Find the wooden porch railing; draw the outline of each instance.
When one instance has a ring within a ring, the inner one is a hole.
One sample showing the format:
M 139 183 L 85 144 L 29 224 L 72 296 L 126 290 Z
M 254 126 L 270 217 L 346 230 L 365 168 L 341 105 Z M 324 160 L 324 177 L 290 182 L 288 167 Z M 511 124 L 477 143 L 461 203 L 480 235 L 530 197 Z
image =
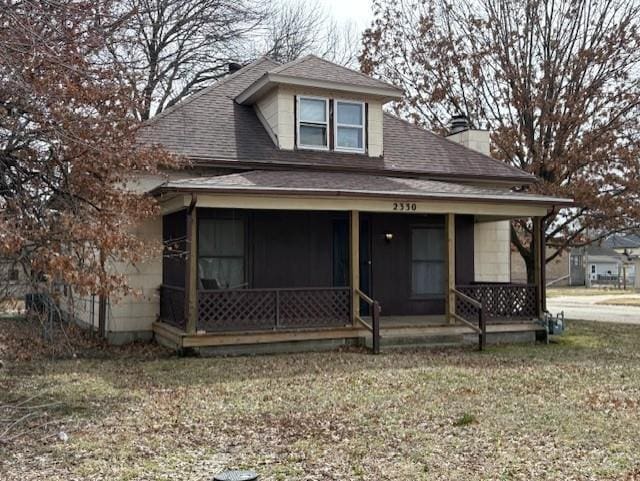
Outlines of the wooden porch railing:
M 321 287 L 317 288 L 282 288 L 198 290 L 198 306 L 197 329 L 209 332 L 292 329 L 347 326 L 351 323 L 350 314 L 351 292 L 349 287 Z
M 533 284 L 487 284 L 456 285 L 456 290 L 481 303 L 487 319 L 492 321 L 507 320 L 532 320 L 538 318 L 540 314 L 537 310 L 537 287 Z M 456 306 L 457 312 L 468 318 L 465 314 L 473 314 L 465 311 L 465 304 L 459 305 L 460 300 Z
M 380 319 L 381 307 L 378 301 L 373 300 L 358 288 L 355 288 L 355 293 L 358 297 L 369 305 L 371 310 L 371 325 L 370 325 L 360 317 L 356 319 L 366 328 L 372 333 L 372 351 L 375 355 L 380 353 Z
M 454 317 L 454 319 L 466 325 L 478 333 L 479 348 L 482 352 L 486 346 L 486 320 L 484 312 L 483 304 L 477 300 L 467 295 L 456 288 L 452 288 L 451 291 L 455 296 L 456 302 L 456 311 L 450 314 Z M 468 319 L 467 317 L 476 318 L 477 324 Z
M 184 330 L 186 328 L 185 309 L 185 288 L 163 285 L 160 288 L 160 318 L 167 323 Z

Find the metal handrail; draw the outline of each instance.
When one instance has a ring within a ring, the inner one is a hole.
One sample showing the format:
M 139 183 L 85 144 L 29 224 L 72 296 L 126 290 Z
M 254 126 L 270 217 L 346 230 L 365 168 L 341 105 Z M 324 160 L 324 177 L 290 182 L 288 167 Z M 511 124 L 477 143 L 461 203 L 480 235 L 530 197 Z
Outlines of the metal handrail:
M 373 354 L 380 354 L 380 319 L 381 307 L 378 301 L 375 300 L 368 296 L 357 287 L 353 291 L 359 298 L 367 303 L 371 307 L 372 315 L 372 321 L 371 326 L 359 317 L 356 319 L 365 326 L 372 334 L 372 350 Z
M 451 291 L 454 295 L 459 297 L 473 306 L 478 310 L 478 325 L 477 327 L 472 323 L 463 317 L 452 311 L 452 316 L 454 319 L 467 325 L 478 333 L 479 349 L 481 351 L 485 349 L 486 345 L 486 322 L 484 314 L 484 309 L 482 303 L 475 299 L 461 292 L 455 288 L 451 288 Z

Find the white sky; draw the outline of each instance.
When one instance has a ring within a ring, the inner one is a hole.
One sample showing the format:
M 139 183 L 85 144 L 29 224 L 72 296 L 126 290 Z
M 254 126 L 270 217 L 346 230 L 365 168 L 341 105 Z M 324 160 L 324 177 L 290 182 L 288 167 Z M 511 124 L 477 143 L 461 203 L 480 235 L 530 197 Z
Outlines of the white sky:
M 326 7 L 337 20 L 347 20 L 355 22 L 360 31 L 369 26 L 373 18 L 372 11 L 371 0 L 320 0 L 320 3 L 326 5 Z

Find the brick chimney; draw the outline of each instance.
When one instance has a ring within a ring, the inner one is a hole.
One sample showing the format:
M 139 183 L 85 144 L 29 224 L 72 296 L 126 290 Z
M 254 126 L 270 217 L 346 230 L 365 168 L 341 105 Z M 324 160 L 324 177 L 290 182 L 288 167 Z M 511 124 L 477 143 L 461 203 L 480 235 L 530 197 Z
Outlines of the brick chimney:
M 490 140 L 489 131 L 470 128 L 469 122 L 466 115 L 460 113 L 452 116 L 449 125 L 449 133 L 445 138 L 463 145 L 468 148 L 478 151 L 486 155 L 490 155 Z

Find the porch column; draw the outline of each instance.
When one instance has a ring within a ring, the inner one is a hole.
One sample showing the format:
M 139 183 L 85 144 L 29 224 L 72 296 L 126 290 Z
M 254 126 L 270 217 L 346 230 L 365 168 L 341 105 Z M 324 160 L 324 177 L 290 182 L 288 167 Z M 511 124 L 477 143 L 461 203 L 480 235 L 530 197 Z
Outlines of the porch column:
M 538 216 L 532 218 L 533 224 L 533 236 L 532 236 L 534 260 L 534 280 L 537 290 L 536 309 L 540 318 L 546 309 L 545 268 L 546 252 L 544 238 L 543 217 Z
M 352 321 L 355 326 L 357 323 L 357 319 L 360 315 L 360 302 L 359 297 L 356 292 L 356 289 L 360 287 L 360 274 L 359 270 L 360 262 L 359 258 L 360 236 L 360 232 L 359 211 L 351 211 L 350 216 L 350 281 L 352 296 Z
M 455 295 L 452 290 L 456 287 L 455 270 L 456 270 L 455 257 L 455 214 L 450 213 L 446 215 L 445 225 L 446 239 L 446 253 L 445 257 L 446 261 L 446 290 L 445 301 L 446 315 L 449 323 L 454 323 L 455 321 L 453 314 L 455 314 Z
M 196 332 L 198 310 L 197 307 L 197 272 L 198 268 L 197 263 L 197 212 L 196 208 L 197 198 L 194 194 L 187 211 L 186 240 L 186 253 L 185 278 L 185 309 L 186 331 L 191 334 Z

